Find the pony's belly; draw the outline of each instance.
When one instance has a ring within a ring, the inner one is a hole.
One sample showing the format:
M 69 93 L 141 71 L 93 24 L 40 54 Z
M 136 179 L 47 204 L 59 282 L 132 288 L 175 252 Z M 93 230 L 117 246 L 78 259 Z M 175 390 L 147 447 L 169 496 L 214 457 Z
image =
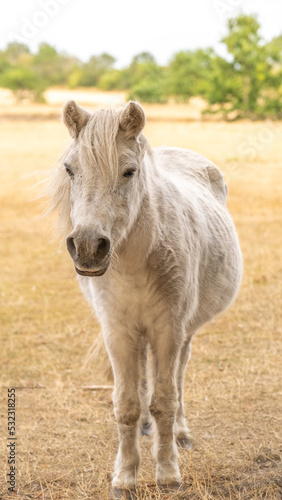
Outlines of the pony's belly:
M 243 267 L 242 260 L 242 256 L 239 245 L 235 241 L 232 253 L 227 255 L 225 261 L 220 264 L 215 259 L 210 264 L 208 272 L 205 273 L 199 284 L 199 293 L 200 299 L 198 302 L 198 306 L 192 321 L 189 321 L 188 328 L 197 329 L 211 319 L 228 308 L 237 296 L 242 278 L 242 271 Z

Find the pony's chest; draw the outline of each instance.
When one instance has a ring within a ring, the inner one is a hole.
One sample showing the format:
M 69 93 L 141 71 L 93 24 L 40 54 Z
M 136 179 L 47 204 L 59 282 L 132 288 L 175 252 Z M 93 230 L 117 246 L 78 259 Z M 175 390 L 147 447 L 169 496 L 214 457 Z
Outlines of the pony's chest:
M 153 285 L 149 276 L 140 273 L 140 275 L 130 276 L 112 276 L 110 280 L 102 286 L 96 286 L 96 282 L 92 280 L 92 298 L 94 307 L 99 317 L 101 317 L 105 314 L 113 316 L 122 320 L 130 319 L 135 322 L 142 320 L 145 316 L 154 315 L 159 303 L 159 299 L 158 294 Z

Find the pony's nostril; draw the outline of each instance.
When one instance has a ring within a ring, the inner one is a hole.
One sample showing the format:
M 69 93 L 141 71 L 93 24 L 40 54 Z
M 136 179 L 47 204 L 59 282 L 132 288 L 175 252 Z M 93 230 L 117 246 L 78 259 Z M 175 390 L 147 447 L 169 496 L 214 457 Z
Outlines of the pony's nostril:
M 100 238 L 99 241 L 96 254 L 98 256 L 96 257 L 102 258 L 106 256 L 109 251 L 110 247 L 110 240 L 107 238 Z
M 68 250 L 70 254 L 73 259 L 77 258 L 77 251 L 75 243 L 74 238 L 70 236 L 68 236 L 66 240 L 66 245 Z
M 98 251 L 101 250 L 99 251 L 103 251 L 107 245 L 107 243 L 106 239 L 102 238 L 100 238 L 99 241 L 98 247 Z

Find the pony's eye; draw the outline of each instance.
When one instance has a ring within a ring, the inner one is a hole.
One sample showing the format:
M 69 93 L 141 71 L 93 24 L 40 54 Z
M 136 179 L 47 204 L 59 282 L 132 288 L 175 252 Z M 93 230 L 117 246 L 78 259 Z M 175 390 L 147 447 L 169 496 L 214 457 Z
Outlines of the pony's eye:
M 128 178 L 132 177 L 136 171 L 136 169 L 130 169 L 126 170 L 123 174 L 123 177 Z
M 65 169 L 67 173 L 70 177 L 73 177 L 74 175 L 72 171 L 69 166 L 70 165 L 65 164 Z

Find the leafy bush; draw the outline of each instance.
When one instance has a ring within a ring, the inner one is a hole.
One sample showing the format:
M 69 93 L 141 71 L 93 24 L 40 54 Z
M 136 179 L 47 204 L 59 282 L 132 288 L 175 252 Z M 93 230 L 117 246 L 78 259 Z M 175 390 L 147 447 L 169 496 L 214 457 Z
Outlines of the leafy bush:
M 102 74 L 98 82 L 98 88 L 102 89 L 103 90 L 110 91 L 110 90 L 123 88 L 122 73 L 121 71 L 112 69 L 114 70 L 112 70 Z
M 38 102 L 44 102 L 43 92 L 47 88 L 43 81 L 39 78 L 37 74 L 31 70 L 27 68 L 23 68 L 11 67 L 4 72 L 1 76 L 0 80 L 0 84 L 4 87 L 8 88 L 13 91 L 18 101 L 27 98 L 34 100 Z

